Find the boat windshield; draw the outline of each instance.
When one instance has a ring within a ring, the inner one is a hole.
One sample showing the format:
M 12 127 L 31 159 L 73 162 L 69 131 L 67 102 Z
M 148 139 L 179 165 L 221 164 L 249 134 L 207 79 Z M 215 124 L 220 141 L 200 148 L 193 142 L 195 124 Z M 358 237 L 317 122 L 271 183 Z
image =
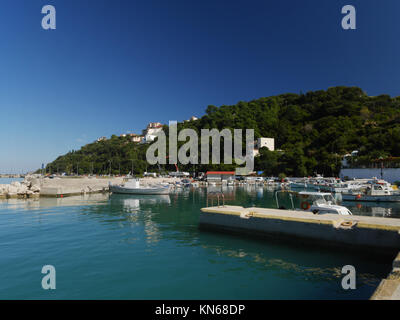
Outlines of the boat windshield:
M 327 194 L 329 195 L 324 195 L 323 197 L 327 203 L 335 204 L 335 200 L 331 194 Z
M 309 202 L 317 204 L 335 204 L 335 200 L 331 194 L 314 194 L 310 195 L 307 195 L 306 198 Z
M 316 193 L 318 192 L 305 193 L 301 192 L 301 193 L 281 191 L 276 191 L 275 194 L 277 208 L 282 209 L 291 208 L 295 211 L 295 208 L 301 208 L 302 210 L 306 210 L 307 206 L 309 207 L 313 205 L 336 205 L 336 201 L 332 194 L 326 193 Z M 280 194 L 289 195 L 289 204 L 287 200 L 279 201 L 278 196 Z M 293 195 L 296 197 L 293 200 Z

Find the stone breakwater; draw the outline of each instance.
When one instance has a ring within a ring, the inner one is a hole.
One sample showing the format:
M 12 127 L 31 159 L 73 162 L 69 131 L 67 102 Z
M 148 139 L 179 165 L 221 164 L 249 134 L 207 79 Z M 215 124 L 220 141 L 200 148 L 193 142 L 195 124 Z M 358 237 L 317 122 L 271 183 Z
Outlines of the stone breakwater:
M 62 197 L 83 194 L 105 192 L 109 191 L 109 184 L 118 185 L 122 184 L 124 181 L 124 177 L 81 177 L 79 178 L 65 178 L 43 179 L 41 186 L 40 195 L 50 197 Z M 142 186 L 164 183 L 173 183 L 180 180 L 176 179 L 163 178 L 141 178 L 140 182 Z
M 31 177 L 27 177 L 24 181 L 20 182 L 15 181 L 10 184 L 0 184 L 0 199 L 13 198 L 25 198 L 38 197 L 40 194 L 40 184 L 38 180 Z
M 17 198 L 30 198 L 42 196 L 47 197 L 62 197 L 82 194 L 86 194 L 104 192 L 108 192 L 110 183 L 116 185 L 124 183 L 124 177 L 65 177 L 45 178 L 38 176 L 28 176 L 21 182 L 13 182 L 7 185 L 0 185 L 0 199 Z M 181 180 L 178 178 L 143 178 L 139 180 L 143 186 L 164 183 L 169 183 L 173 184 Z

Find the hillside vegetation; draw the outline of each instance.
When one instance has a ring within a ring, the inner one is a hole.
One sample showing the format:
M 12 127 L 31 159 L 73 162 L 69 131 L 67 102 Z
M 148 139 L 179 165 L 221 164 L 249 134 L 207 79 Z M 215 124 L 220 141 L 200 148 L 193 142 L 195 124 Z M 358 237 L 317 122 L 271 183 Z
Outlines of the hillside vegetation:
M 303 94 L 285 94 L 262 98 L 247 102 L 242 101 L 234 105 L 208 106 L 205 115 L 196 121 L 178 123 L 178 129 L 193 128 L 200 134 L 200 129 L 254 129 L 255 137 L 275 137 L 275 147 L 281 151 L 271 152 L 264 148 L 260 150 L 261 156 L 256 158 L 256 170 L 264 170 L 265 175 L 307 176 L 317 173 L 329 176 L 338 174 L 343 156 L 355 150 L 359 150 L 359 156 L 354 160 L 360 165 L 368 163 L 374 159 L 400 156 L 400 97 L 395 98 L 385 95 L 370 97 L 358 87 L 334 87 L 327 90 L 316 91 Z M 79 150 L 69 152 L 47 165 L 47 172 L 70 172 L 89 173 L 106 174 L 110 169 L 113 174 L 130 172 L 132 167 L 135 174 L 139 174 L 145 171 L 175 171 L 174 165 L 158 166 L 147 166 L 145 155 L 148 145 L 133 144 L 127 137 L 112 136 L 110 139 L 86 145 Z M 188 165 L 179 167 L 180 170 L 191 171 L 204 171 L 212 169 L 231 170 L 234 165 Z M 164 129 L 168 134 L 168 126 Z

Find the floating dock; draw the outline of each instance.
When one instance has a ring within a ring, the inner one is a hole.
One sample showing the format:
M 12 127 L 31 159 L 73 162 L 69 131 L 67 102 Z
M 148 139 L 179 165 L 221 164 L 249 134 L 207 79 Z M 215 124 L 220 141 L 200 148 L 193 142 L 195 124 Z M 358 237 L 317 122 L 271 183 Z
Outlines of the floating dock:
M 217 229 L 255 235 L 265 235 L 305 241 L 320 245 L 329 245 L 344 246 L 348 248 L 353 247 L 369 250 L 375 249 L 381 253 L 386 250 L 390 252 L 397 252 L 400 248 L 400 219 L 362 216 L 346 216 L 334 214 L 313 214 L 312 212 L 261 208 L 245 208 L 238 206 L 219 206 L 202 208 L 199 223 L 201 228 Z

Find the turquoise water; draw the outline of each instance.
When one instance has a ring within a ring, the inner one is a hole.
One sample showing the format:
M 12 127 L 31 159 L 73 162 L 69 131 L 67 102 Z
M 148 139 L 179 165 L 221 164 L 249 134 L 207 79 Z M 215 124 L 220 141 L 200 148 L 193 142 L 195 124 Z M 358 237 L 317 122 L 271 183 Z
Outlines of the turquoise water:
M 206 202 L 206 189 L 201 188 L 163 196 L 95 195 L 56 199 L 22 200 L 12 199 L 0 201 L 0 299 L 367 299 L 390 270 L 391 259 L 302 245 L 203 231 L 198 229 L 198 217 Z M 274 207 L 273 193 L 264 188 L 234 188 L 225 190 L 230 203 Z M 355 266 L 357 273 L 357 290 L 346 291 L 341 288 L 341 267 L 349 264 Z M 41 270 L 44 265 L 53 265 L 56 269 L 56 290 L 42 290 L 41 285 L 42 277 Z

